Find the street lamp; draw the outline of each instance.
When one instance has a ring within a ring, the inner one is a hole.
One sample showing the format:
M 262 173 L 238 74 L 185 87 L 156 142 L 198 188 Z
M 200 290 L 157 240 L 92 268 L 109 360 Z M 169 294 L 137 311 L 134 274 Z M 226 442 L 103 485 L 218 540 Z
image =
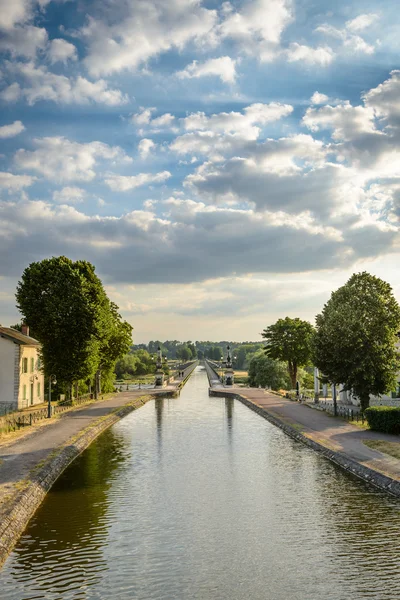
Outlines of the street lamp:
M 51 399 L 51 388 L 52 384 L 56 384 L 57 383 L 56 376 L 54 375 L 50 375 L 49 378 L 49 384 L 48 403 L 48 413 L 47 418 L 51 418 L 52 414 Z

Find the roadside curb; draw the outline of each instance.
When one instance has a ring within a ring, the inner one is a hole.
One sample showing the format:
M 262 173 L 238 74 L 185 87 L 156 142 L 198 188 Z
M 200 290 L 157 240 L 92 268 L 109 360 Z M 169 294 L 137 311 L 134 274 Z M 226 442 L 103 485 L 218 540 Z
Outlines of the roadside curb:
M 70 439 L 64 444 L 53 451 L 42 466 L 34 473 L 26 488 L 14 497 L 5 508 L 0 525 L 0 567 L 1 567 L 33 515 L 56 480 L 71 462 L 80 454 L 105 430 L 131 412 L 142 406 L 148 401 L 158 397 L 150 394 L 138 398 L 105 417 L 102 417 Z
M 375 470 L 361 464 L 343 453 L 334 451 L 319 443 L 309 438 L 267 411 L 247 398 L 237 393 L 231 392 L 228 390 L 214 390 L 210 387 L 209 392 L 210 396 L 224 397 L 229 396 L 235 398 L 279 428 L 292 438 L 304 444 L 339 466 L 348 472 L 384 491 L 400 499 L 400 481 L 391 478 Z

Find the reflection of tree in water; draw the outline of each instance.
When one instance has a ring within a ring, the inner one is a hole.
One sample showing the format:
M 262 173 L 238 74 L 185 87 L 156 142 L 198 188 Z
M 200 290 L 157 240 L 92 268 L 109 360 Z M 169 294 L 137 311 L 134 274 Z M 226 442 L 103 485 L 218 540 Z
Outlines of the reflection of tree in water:
M 15 550 L 14 577 L 24 581 L 31 591 L 36 588 L 42 591 L 56 588 L 59 592 L 64 591 L 71 585 L 92 585 L 101 578 L 97 572 L 104 569 L 105 563 L 102 552 L 109 523 L 107 516 L 108 500 L 107 494 L 117 471 L 121 469 L 126 458 L 123 439 L 110 429 L 105 432 L 69 466 L 57 481 L 31 522 Z M 36 579 L 37 583 L 32 583 L 32 577 Z
M 398 533 L 400 526 L 400 504 L 398 500 L 378 491 L 338 468 L 329 467 L 328 473 L 324 470 L 320 477 L 315 479 L 315 490 L 323 500 L 323 514 L 321 518 L 324 529 L 324 536 L 330 547 L 330 556 L 324 558 L 332 562 L 333 570 L 339 569 L 358 589 L 358 598 L 400 598 L 400 576 L 398 568 L 398 562 L 400 554 L 400 537 Z
M 162 428 L 163 422 L 164 402 L 164 398 L 155 398 L 156 421 L 157 441 L 158 453 L 160 459 L 162 450 Z

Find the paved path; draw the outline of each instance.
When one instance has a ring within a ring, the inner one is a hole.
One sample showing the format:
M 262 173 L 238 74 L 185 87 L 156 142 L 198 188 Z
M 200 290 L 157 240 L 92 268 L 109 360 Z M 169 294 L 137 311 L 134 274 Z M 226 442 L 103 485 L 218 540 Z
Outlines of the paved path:
M 393 435 L 364 430 L 332 416 L 323 411 L 315 410 L 303 404 L 285 399 L 279 396 L 263 390 L 254 388 L 230 388 L 232 392 L 242 395 L 289 425 L 293 425 L 300 430 L 303 434 L 328 448 L 345 454 L 361 464 L 381 472 L 395 479 L 400 480 L 400 460 L 372 449 L 364 444 L 362 440 L 377 440 L 400 443 L 400 437 Z M 222 386 L 215 389 L 223 389 Z
M 28 430 L 26 435 L 13 441 L 0 444 L 0 503 L 10 497 L 17 489 L 16 484 L 20 481 L 26 479 L 33 468 L 49 456 L 54 449 L 60 446 L 101 417 L 105 416 L 131 402 L 136 398 L 147 395 L 156 395 L 176 390 L 176 386 L 170 386 L 159 391 L 151 390 L 139 390 L 128 392 L 122 392 L 107 400 L 94 402 L 79 409 L 64 413 L 58 418 L 40 422 L 38 427 L 33 427 Z

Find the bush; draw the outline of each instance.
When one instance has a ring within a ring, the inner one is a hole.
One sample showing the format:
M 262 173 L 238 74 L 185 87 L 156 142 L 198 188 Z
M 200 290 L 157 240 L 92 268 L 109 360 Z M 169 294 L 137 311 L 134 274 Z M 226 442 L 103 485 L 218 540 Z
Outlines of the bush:
M 400 407 L 378 406 L 376 407 L 370 407 L 365 410 L 365 415 L 370 429 L 377 431 L 394 434 L 400 434 Z

